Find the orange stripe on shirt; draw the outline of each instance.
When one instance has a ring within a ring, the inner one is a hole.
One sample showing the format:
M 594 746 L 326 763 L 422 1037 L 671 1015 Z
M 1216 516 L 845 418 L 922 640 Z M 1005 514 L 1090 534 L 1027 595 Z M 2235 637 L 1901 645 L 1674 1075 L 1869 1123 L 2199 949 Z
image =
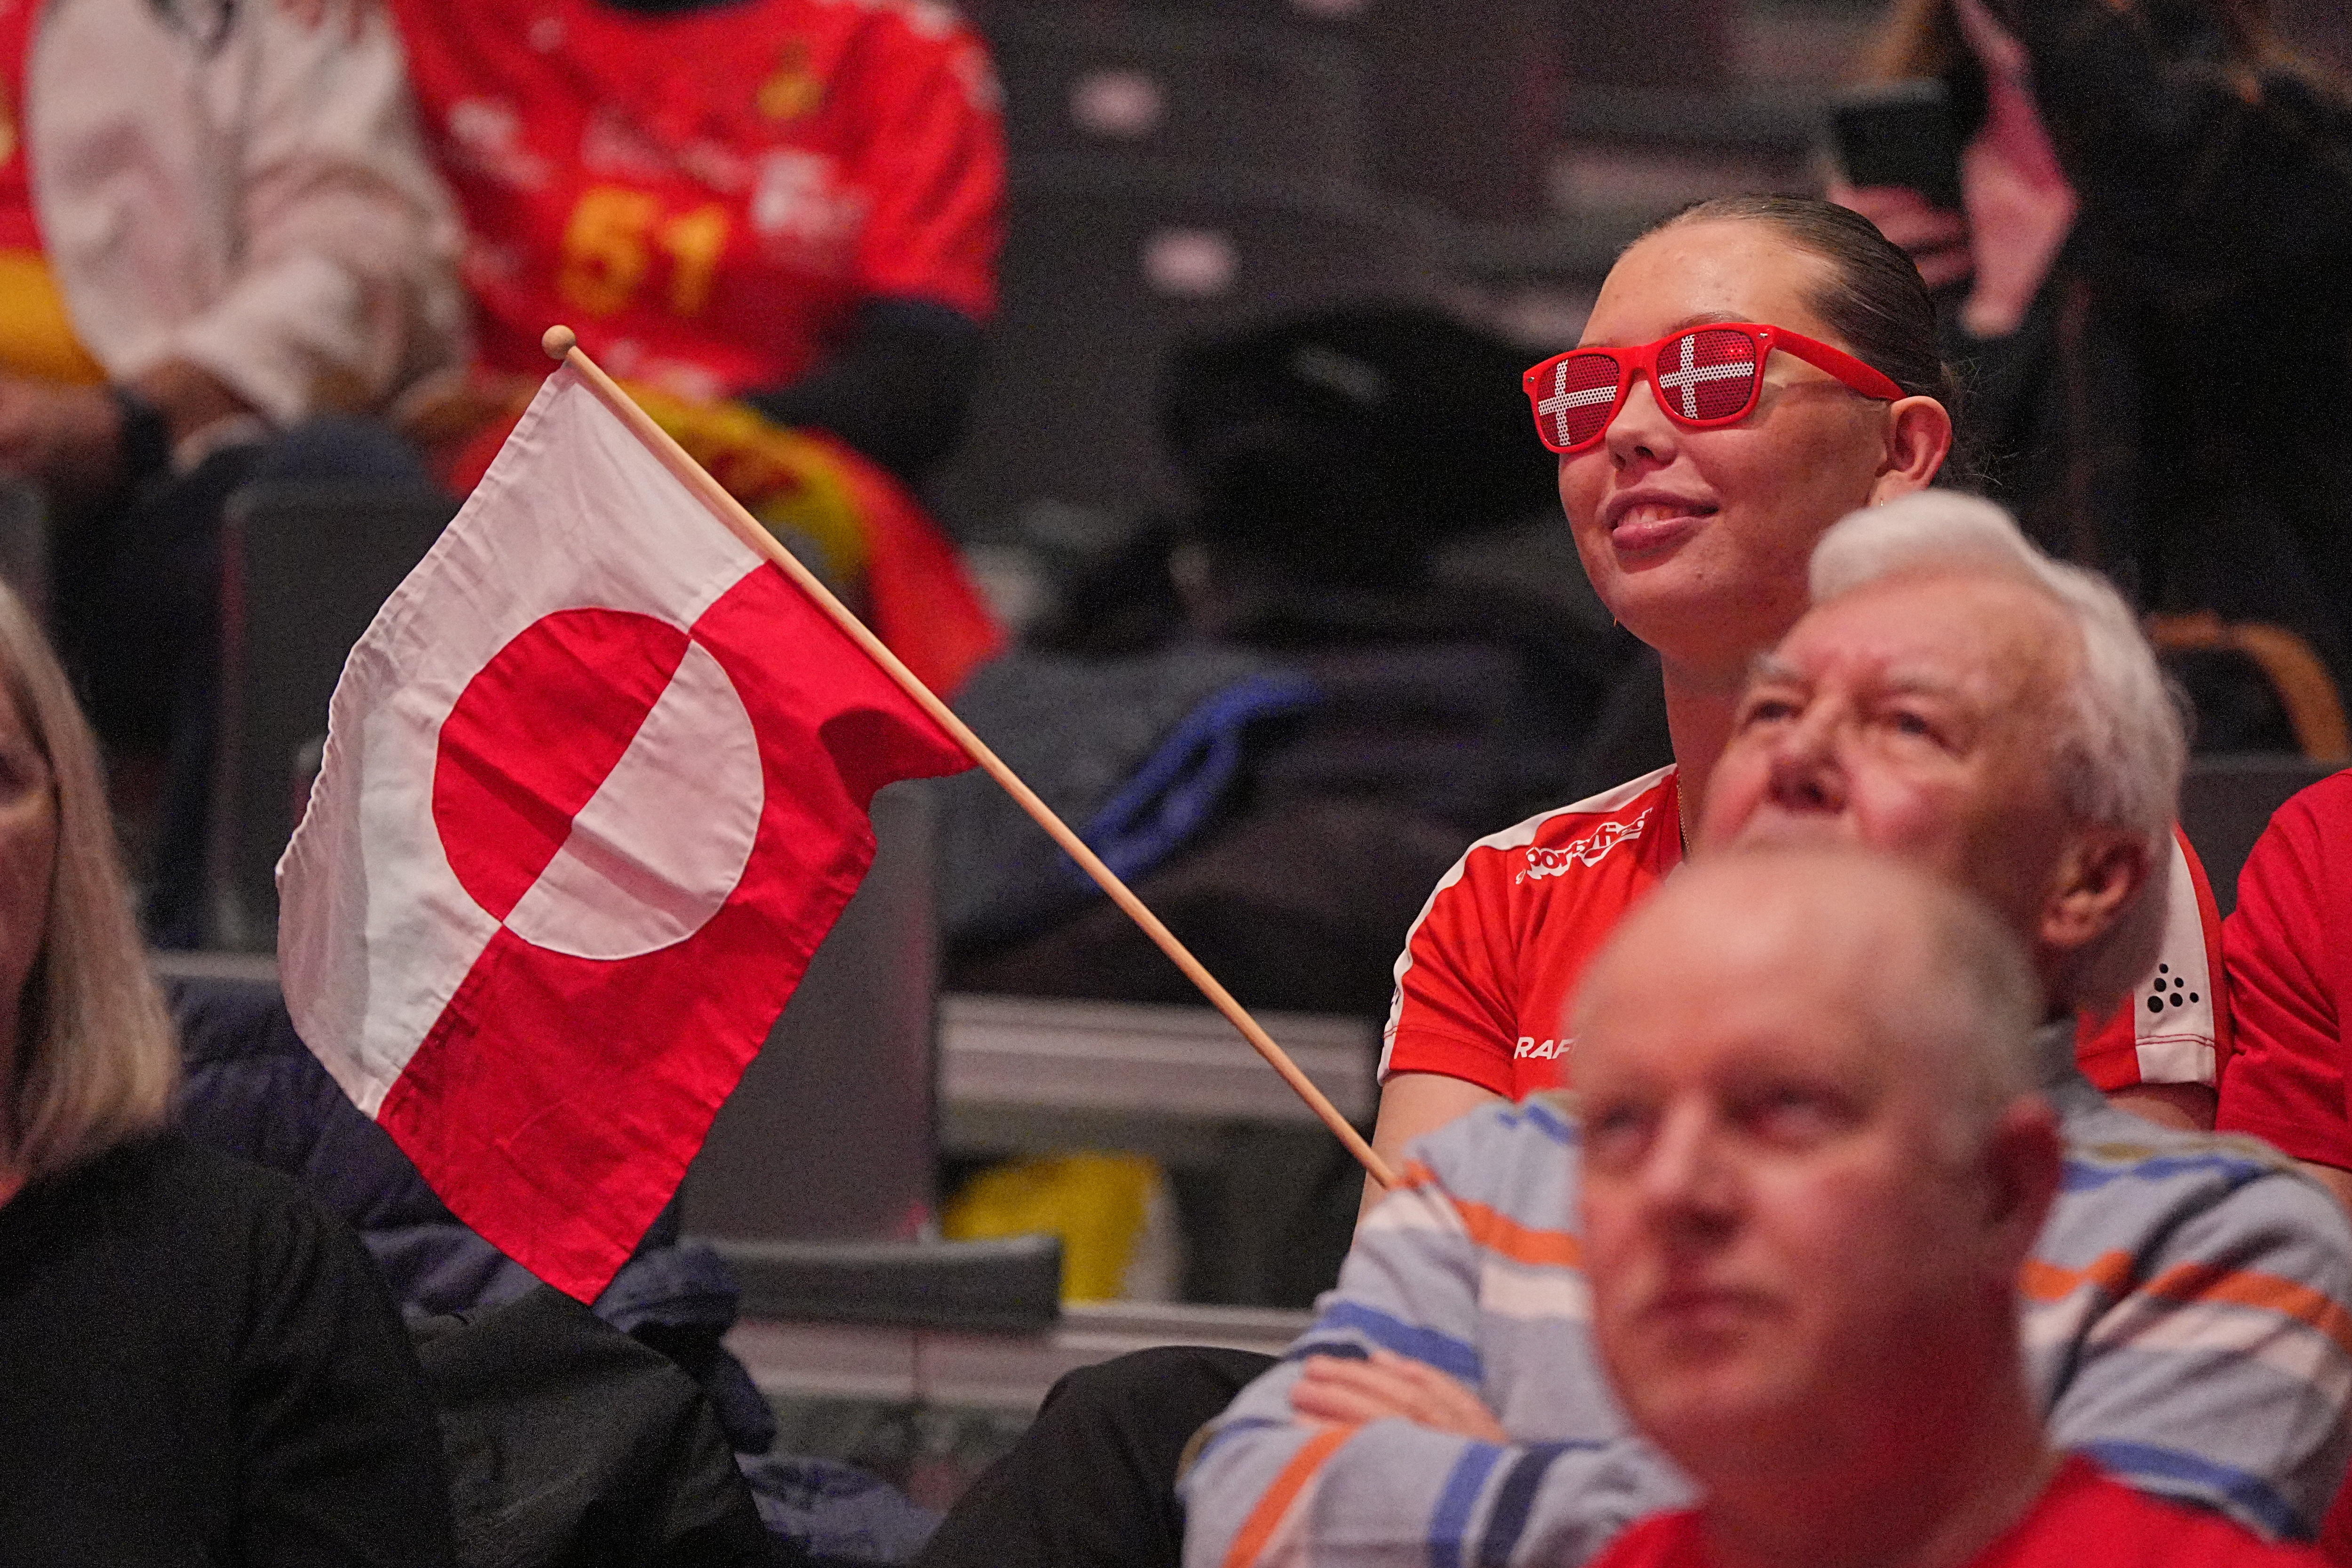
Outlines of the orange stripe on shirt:
M 1581 1264 L 1579 1238 L 1566 1230 L 1534 1227 L 1521 1224 L 1490 1206 L 1458 1198 L 1452 1200 L 1471 1238 L 1481 1246 L 1519 1263 L 1580 1268 Z
M 2147 1285 L 2148 1293 L 2174 1301 L 2210 1301 L 2269 1310 L 2291 1319 L 2326 1336 L 2340 1348 L 2352 1354 L 2352 1313 L 2323 1292 L 2273 1275 L 2231 1269 L 2212 1263 L 2183 1263 L 2165 1271 Z
M 2083 1268 L 2071 1268 L 2030 1258 L 2021 1270 L 2020 1288 L 2029 1300 L 2044 1303 L 2061 1300 L 2086 1284 L 2095 1286 L 2111 1297 L 2121 1296 L 2132 1272 L 2132 1258 L 2127 1252 L 2111 1251 L 2099 1256 Z
M 1356 1434 L 1357 1426 L 1349 1426 L 1328 1428 L 1310 1439 L 1285 1466 L 1242 1525 L 1224 1560 L 1224 1568 L 1249 1568 L 1266 1549 L 1291 1507 L 1326 1460 Z
M 2221 1265 L 2193 1262 L 2178 1265 L 2147 1282 L 2143 1289 L 2148 1295 L 2177 1304 L 2201 1301 L 2273 1311 L 2324 1334 L 2347 1353 L 2352 1353 L 2352 1313 L 2325 1293 L 2273 1275 L 2231 1269 Z M 2021 1271 L 2020 1285 L 2028 1299 L 2044 1303 L 2060 1300 L 2089 1283 L 2114 1300 L 2125 1295 L 2132 1265 L 2129 1254 L 2109 1251 L 2081 1269 L 2072 1269 L 2031 1258 Z

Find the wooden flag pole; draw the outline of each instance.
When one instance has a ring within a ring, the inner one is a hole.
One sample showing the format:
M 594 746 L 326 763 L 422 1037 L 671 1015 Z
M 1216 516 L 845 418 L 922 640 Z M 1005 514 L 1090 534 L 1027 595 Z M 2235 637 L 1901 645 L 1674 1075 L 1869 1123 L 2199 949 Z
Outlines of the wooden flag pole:
M 571 365 L 606 405 L 688 488 L 749 547 L 783 573 L 981 766 L 1171 959 L 1383 1187 L 1394 1187 L 1397 1178 L 1385 1162 L 1229 992 L 1074 831 L 793 555 L 580 348 L 573 331 L 560 324 L 547 330 L 542 345 L 551 358 Z

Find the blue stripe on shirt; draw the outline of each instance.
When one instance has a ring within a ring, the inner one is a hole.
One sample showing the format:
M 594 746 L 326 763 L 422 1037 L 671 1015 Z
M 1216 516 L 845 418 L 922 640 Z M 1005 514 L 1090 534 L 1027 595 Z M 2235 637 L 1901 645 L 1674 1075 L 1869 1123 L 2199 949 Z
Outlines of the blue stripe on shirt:
M 1462 1548 L 1475 1505 L 1489 1475 L 1505 1451 L 1496 1445 L 1474 1440 L 1466 1447 L 1455 1463 L 1437 1500 L 1430 1527 L 1430 1568 L 1462 1568 Z
M 2308 1541 L 2312 1531 L 2262 1479 L 2189 1453 L 2147 1445 L 2112 1440 L 2081 1444 L 2077 1449 L 2120 1479 L 2132 1483 L 2140 1478 L 2189 1483 L 2209 1497 L 2222 1497 L 2270 1535 L 2284 1539 Z M 2171 1497 L 2179 1494 L 2164 1488 L 2147 1488 Z
M 1317 1343 L 1318 1337 L 1335 1331 L 1358 1332 L 1381 1348 L 1419 1360 L 1466 1383 L 1476 1384 L 1482 1378 L 1482 1364 L 1475 1350 L 1468 1343 L 1436 1331 L 1410 1324 L 1391 1315 L 1359 1302 L 1339 1300 L 1325 1309 L 1307 1335 L 1283 1357 L 1287 1362 L 1316 1354 L 1345 1354 L 1336 1346 Z
M 1596 1441 L 1532 1444 L 1517 1458 L 1499 1488 L 1478 1557 L 1479 1568 L 1506 1568 L 1527 1526 L 1534 1502 L 1549 1469 L 1559 1458 L 1570 1451 L 1597 1449 L 1608 1446 Z
M 1570 1145 L 1576 1142 L 1576 1126 L 1555 1108 L 1539 1100 L 1531 1100 L 1521 1103 L 1503 1113 L 1500 1119 L 1507 1123 L 1522 1123 L 1540 1132 L 1556 1143 Z
M 2156 1182 L 2185 1175 L 2221 1173 L 2234 1183 L 2242 1183 L 2269 1173 L 2275 1168 L 2242 1155 L 2216 1152 L 2205 1153 L 2150 1156 L 2117 1165 L 2070 1157 L 2065 1163 L 2062 1190 L 2072 1193 L 2095 1190 L 2117 1181 Z

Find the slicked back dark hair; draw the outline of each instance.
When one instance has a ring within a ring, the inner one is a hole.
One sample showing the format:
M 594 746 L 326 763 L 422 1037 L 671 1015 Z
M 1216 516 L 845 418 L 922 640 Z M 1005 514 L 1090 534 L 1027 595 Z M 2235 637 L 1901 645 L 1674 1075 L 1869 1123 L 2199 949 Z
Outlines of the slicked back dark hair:
M 1933 396 L 1951 414 L 1956 444 L 1940 474 L 1942 483 L 1968 487 L 1975 471 L 1962 449 L 1963 393 L 1958 377 L 1939 355 L 1936 308 L 1914 263 L 1868 220 L 1852 210 L 1818 198 L 1774 195 L 1742 195 L 1707 199 L 1685 208 L 1651 228 L 1643 237 L 1698 223 L 1748 222 L 1773 225 L 1795 246 L 1829 262 L 1834 280 L 1810 301 L 1815 312 L 1851 353 L 1894 381 L 1906 395 Z

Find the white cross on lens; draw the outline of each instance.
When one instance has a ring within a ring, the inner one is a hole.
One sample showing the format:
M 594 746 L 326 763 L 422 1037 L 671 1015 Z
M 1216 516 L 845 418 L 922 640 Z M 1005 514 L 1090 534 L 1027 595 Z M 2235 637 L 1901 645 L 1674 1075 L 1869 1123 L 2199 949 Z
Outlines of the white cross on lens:
M 1562 445 L 1571 444 L 1573 438 L 1567 426 L 1567 415 L 1571 410 L 1614 402 L 1617 384 L 1613 381 L 1570 393 L 1567 387 L 1569 363 L 1564 359 L 1555 369 L 1553 393 L 1537 405 L 1538 415 L 1550 416 L 1554 419 L 1557 441 Z
M 1679 343 L 1679 368 L 1655 377 L 1660 392 L 1679 394 L 1684 417 L 1694 419 L 1699 417 L 1696 392 L 1701 384 L 1752 378 L 1758 372 L 1754 360 L 1704 366 L 1696 365 L 1696 332 L 1684 336 Z

